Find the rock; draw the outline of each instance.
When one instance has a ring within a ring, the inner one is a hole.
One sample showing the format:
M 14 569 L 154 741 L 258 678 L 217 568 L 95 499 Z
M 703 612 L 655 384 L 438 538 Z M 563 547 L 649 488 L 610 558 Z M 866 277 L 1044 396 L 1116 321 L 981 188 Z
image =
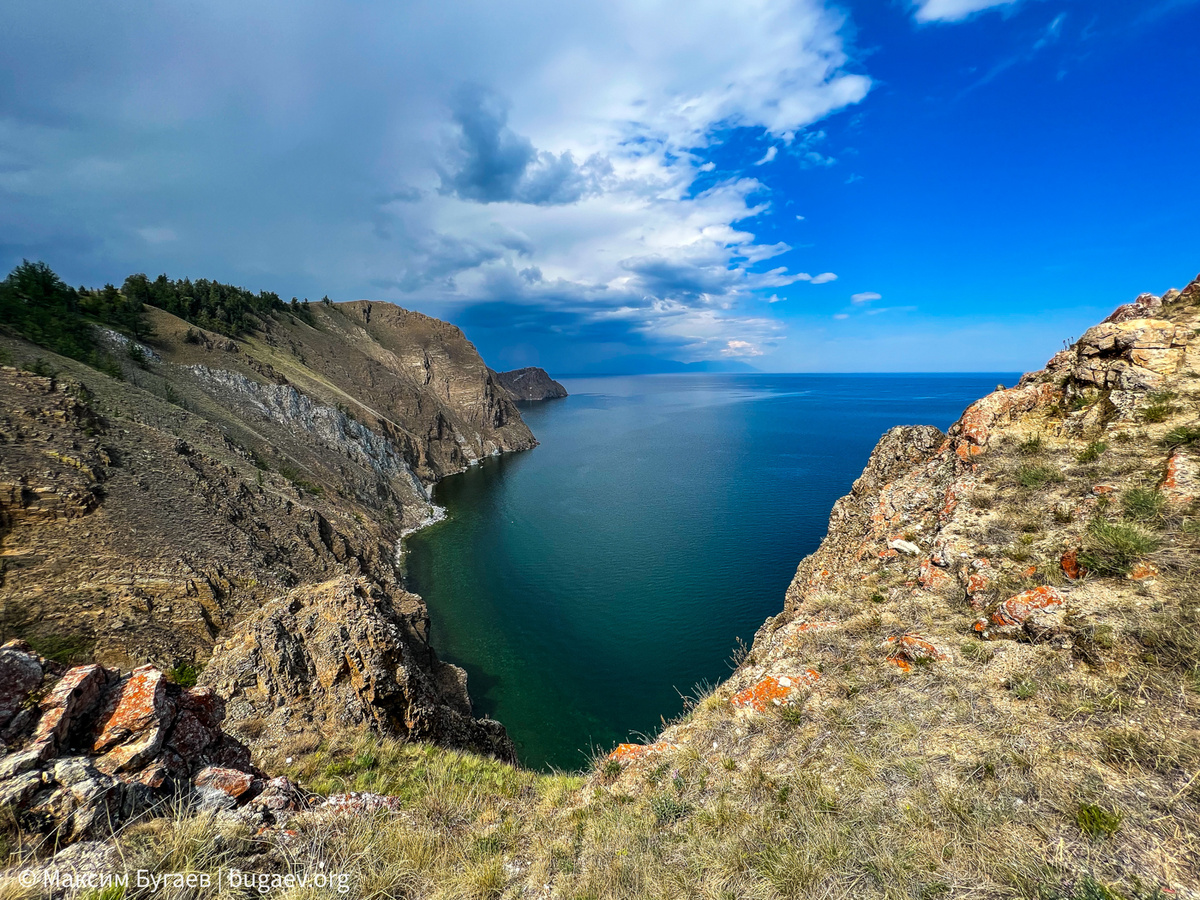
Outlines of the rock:
M 1044 406 L 1057 400 L 1060 395 L 1058 388 L 1050 384 L 1027 384 L 993 393 L 971 405 L 950 430 L 949 435 L 956 454 L 966 464 L 987 449 L 993 428 L 999 424 L 1008 423 L 1040 406 Z
M 95 664 L 72 668 L 61 678 L 41 704 L 41 716 L 32 740 L 33 744 L 44 748 L 44 759 L 54 755 L 76 726 L 92 712 L 114 674 Z
M 96 765 L 108 774 L 139 769 L 152 760 L 163 746 L 167 731 L 174 719 L 175 703 L 168 697 L 166 676 L 153 666 L 141 666 L 109 692 L 104 709 L 101 713 L 92 750 L 102 754 Z
M 199 788 L 214 788 L 223 792 L 234 798 L 240 798 L 253 788 L 255 779 L 251 774 L 231 769 L 214 766 L 209 766 L 200 771 L 195 777 L 193 783 Z
M 897 636 L 890 637 L 879 646 L 890 651 L 886 659 L 906 672 L 911 669 L 912 664 L 930 662 L 947 659 L 947 655 L 929 641 L 916 634 L 907 633 Z
M 42 668 L 36 656 L 19 647 L 15 641 L 0 647 L 0 729 L 5 728 L 21 708 L 34 690 L 40 686 L 43 676 Z
M 1078 560 L 1078 549 L 1071 549 L 1064 553 L 1061 558 L 1061 567 L 1067 578 L 1073 581 L 1077 580 L 1083 577 L 1087 574 L 1087 569 Z
M 888 549 L 894 550 L 909 555 L 917 555 L 921 552 L 919 546 L 909 541 L 898 538 L 894 538 L 888 541 L 887 545 Z
M 679 745 L 673 742 L 665 741 L 660 741 L 645 745 L 628 743 L 623 743 L 608 754 L 607 759 L 614 760 L 619 762 L 626 763 L 644 759 L 650 756 L 668 752 L 673 752 L 679 749 Z
M 552 379 L 543 369 L 536 367 L 528 367 L 495 374 L 496 380 L 516 401 L 539 401 L 563 398 L 569 395 L 563 386 Z
M 1171 504 L 1187 504 L 1200 497 L 1200 465 L 1192 455 L 1182 448 L 1177 448 L 1168 456 L 1166 472 L 1159 487 Z
M 438 660 L 425 641 L 397 611 L 390 597 L 366 579 L 343 577 L 324 584 L 301 588 L 266 606 L 239 628 L 237 634 L 218 646 L 203 675 L 203 680 L 229 699 L 240 720 L 253 716 L 271 722 L 269 734 L 309 732 L 319 735 L 342 730 L 370 729 L 380 733 L 433 741 L 448 746 L 474 750 L 508 760 L 515 758 L 512 745 L 499 723 L 472 718 L 463 671 Z
M 1065 602 L 1062 594 L 1055 588 L 1044 585 L 1015 595 L 1000 603 L 988 617 L 978 620 L 973 628 L 987 637 L 993 633 L 1011 633 L 1033 615 L 1041 611 L 1060 606 Z
M 733 695 L 730 701 L 732 706 L 737 709 L 750 710 L 761 713 L 773 706 L 791 705 L 797 698 L 799 692 L 812 686 L 820 677 L 816 670 L 808 669 L 797 675 L 769 675 L 750 687 Z

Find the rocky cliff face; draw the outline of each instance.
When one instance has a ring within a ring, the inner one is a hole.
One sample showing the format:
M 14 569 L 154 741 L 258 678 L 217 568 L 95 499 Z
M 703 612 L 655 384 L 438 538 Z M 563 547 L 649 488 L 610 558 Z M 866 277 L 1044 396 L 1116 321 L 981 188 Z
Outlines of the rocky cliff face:
M 543 369 L 536 367 L 528 367 L 496 374 L 496 378 L 516 401 L 538 401 L 563 398 L 568 395 L 564 387 L 552 379 Z
M 614 793 L 645 793 L 644 780 L 699 755 L 711 773 L 703 790 L 681 789 L 679 801 L 717 812 L 726 772 L 753 772 L 759 783 L 803 792 L 789 814 L 811 823 L 805 839 L 832 856 L 822 861 L 783 854 L 806 868 L 806 894 L 858 891 L 855 871 L 869 871 L 874 852 L 905 854 L 930 874 L 891 870 L 893 894 L 883 881 L 864 894 L 909 895 L 934 883 L 938 890 L 1064 897 L 1198 896 L 1197 813 L 1200 808 L 1200 591 L 1200 284 L 1198 279 L 1181 292 L 1139 296 L 1033 373 L 973 404 L 945 435 L 933 427 L 895 427 L 882 438 L 850 494 L 836 502 L 822 546 L 799 565 L 781 613 L 766 622 L 732 678 L 651 744 L 619 746 L 595 783 Z M 819 823 L 821 808 L 852 817 L 862 831 L 853 839 Z M 942 850 L 925 853 L 925 837 Z
M 511 399 L 457 328 L 384 303 L 314 305 L 310 325 L 284 313 L 238 341 L 205 332 L 156 309 L 149 312 L 155 338 L 139 347 L 114 332 L 104 337 L 121 351 L 121 379 L 0 334 L 0 351 L 18 367 L 0 367 L 0 637 L 21 638 L 63 661 L 87 659 L 113 667 L 199 665 L 248 618 L 298 587 L 357 578 L 379 620 L 398 635 L 387 702 L 376 716 L 365 698 L 357 722 L 455 743 L 483 736 L 482 750 L 512 753 L 494 727 L 474 728 L 460 670 L 438 663 L 427 642 L 427 613 L 421 599 L 403 590 L 396 564 L 400 536 L 431 517 L 430 488 L 437 479 L 500 452 L 527 449 L 536 443 Z

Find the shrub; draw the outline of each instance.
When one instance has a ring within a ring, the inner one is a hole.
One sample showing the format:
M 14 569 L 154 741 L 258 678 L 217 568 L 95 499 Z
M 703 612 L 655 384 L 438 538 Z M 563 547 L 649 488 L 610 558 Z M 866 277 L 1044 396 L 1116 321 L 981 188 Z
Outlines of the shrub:
M 1136 562 L 1158 547 L 1158 540 L 1135 525 L 1096 520 L 1089 526 L 1083 550 L 1079 555 L 1079 562 L 1094 574 L 1111 576 L 1128 574 Z
M 1158 519 L 1162 514 L 1166 501 L 1164 496 L 1160 491 L 1147 488 L 1133 488 L 1125 493 L 1122 498 L 1122 507 L 1124 516 L 1127 520 L 1141 522 L 1148 522 Z
M 1077 461 L 1082 463 L 1095 462 L 1108 449 L 1108 445 L 1101 441 L 1093 441 L 1086 446 L 1077 456 Z
M 1041 436 L 1037 435 L 1019 444 L 1016 451 L 1019 455 L 1028 457 L 1041 455 L 1045 450 L 1045 446 Z
M 199 672 L 201 670 L 191 663 L 180 663 L 165 672 L 168 679 L 182 687 L 194 687 L 197 683 Z
M 676 821 L 687 815 L 690 810 L 690 806 L 679 798 L 667 792 L 661 792 L 651 796 L 650 807 L 655 816 L 657 823 L 661 825 Z

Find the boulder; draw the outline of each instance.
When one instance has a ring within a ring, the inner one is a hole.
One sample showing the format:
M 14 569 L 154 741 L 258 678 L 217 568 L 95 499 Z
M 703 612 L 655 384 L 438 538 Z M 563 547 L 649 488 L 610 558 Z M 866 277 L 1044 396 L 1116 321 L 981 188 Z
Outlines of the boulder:
M 22 708 L 34 690 L 40 686 L 43 678 L 42 667 L 37 657 L 28 650 L 28 645 L 13 641 L 0 648 L 0 730 L 6 727 L 13 718 Z

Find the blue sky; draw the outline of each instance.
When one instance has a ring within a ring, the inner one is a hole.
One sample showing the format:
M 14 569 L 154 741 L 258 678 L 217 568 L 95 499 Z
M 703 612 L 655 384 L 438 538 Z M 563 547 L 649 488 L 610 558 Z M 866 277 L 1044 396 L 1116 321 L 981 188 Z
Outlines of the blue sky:
M 613 369 L 626 357 L 745 363 L 767 371 L 1007 371 L 1033 368 L 1120 302 L 1185 283 L 1200 270 L 1199 77 L 1188 50 L 1200 31 L 1199 0 L 1130 3 L 1071 0 L 879 0 L 833 4 L 819 0 L 511 2 L 192 2 L 52 3 L 11 0 L 0 9 L 0 267 L 42 258 L 73 283 L 118 282 L 133 271 L 216 278 L 289 296 L 387 300 L 456 321 L 497 369 L 536 363 L 556 372 Z

